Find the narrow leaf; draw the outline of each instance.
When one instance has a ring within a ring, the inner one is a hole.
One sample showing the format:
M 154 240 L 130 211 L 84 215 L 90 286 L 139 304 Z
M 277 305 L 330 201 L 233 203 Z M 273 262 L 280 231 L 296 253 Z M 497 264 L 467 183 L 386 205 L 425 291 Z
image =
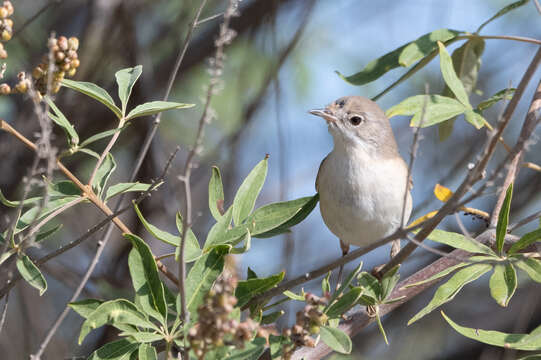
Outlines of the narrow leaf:
M 123 69 L 119 71 L 115 74 L 117 85 L 118 83 L 118 95 L 122 105 L 122 114 L 125 115 L 126 111 L 127 104 L 132 91 L 133 86 L 141 74 L 142 72 L 142 65 L 137 65 L 136 67 Z
M 374 276 L 367 272 L 362 272 L 358 277 L 358 283 L 363 289 L 363 296 L 367 296 L 377 300 L 381 299 L 382 295 L 382 290 L 381 285 L 378 280 Z
M 196 321 L 197 314 L 196 310 L 203 302 L 205 296 L 211 288 L 218 276 L 222 273 L 224 265 L 224 256 L 230 252 L 230 246 L 214 247 L 210 252 L 204 255 L 198 259 L 190 270 L 186 279 L 186 294 L 187 298 L 186 305 L 191 314 L 191 320 Z
M 436 229 L 426 238 L 432 241 L 447 245 L 457 249 L 461 249 L 471 253 L 479 253 L 489 255 L 496 256 L 493 250 L 487 246 L 473 239 L 467 237 L 459 233 L 449 232 L 437 229 Z
M 111 153 L 108 153 L 104 160 L 97 171 L 94 180 L 93 178 L 92 186 L 95 190 L 98 195 L 101 195 L 106 186 L 107 182 L 112 174 L 116 168 L 116 163 Z
M 158 359 L 156 350 L 155 349 L 152 345 L 143 343 L 139 345 L 138 354 L 138 360 L 156 360 Z
M 276 322 L 278 318 L 279 318 L 286 313 L 282 310 L 280 310 L 267 314 L 263 315 L 263 316 L 260 323 L 265 325 L 270 324 L 272 324 Z
M 131 354 L 135 352 L 139 346 L 139 344 L 131 340 L 127 339 L 123 339 L 108 343 L 92 353 L 88 360 L 126 360 L 130 359 Z
M 521 0 L 510 4 L 501 9 L 494 15 L 490 18 L 480 25 L 476 32 L 477 33 L 479 33 L 487 24 L 496 19 L 513 10 L 529 2 L 529 0 Z
M 446 202 L 450 199 L 453 194 L 451 190 L 446 187 L 439 184 L 436 184 L 433 191 L 436 198 L 442 202 Z
M 513 254 L 541 240 L 541 228 L 539 228 L 535 230 L 524 235 L 515 243 L 511 246 L 508 252 L 508 254 Z
M 23 214 L 17 222 L 16 228 L 14 233 L 15 235 L 27 228 L 33 221 L 37 222 L 42 220 L 50 214 L 68 203 L 75 200 L 79 198 L 79 196 L 65 196 L 67 197 L 58 198 L 49 201 L 46 206 L 42 208 L 39 205 L 32 208 L 23 213 Z M 41 208 L 41 211 L 38 216 L 38 212 Z
M 541 261 L 537 259 L 531 258 L 524 258 L 524 259 L 516 263 L 516 266 L 528 274 L 528 275 L 532 280 L 536 282 L 541 283 Z
M 82 301 L 72 302 L 67 305 L 80 315 L 86 319 L 90 316 L 90 314 L 96 310 L 100 305 L 104 303 L 104 301 L 103 300 L 93 299 L 80 300 Z
M 259 162 L 248 175 L 240 186 L 234 198 L 232 214 L 235 225 L 240 225 L 250 214 L 254 208 L 256 200 L 261 190 L 267 174 L 268 162 L 267 157 L 265 159 Z
M 8 200 L 2 192 L 0 189 L 0 202 L 7 207 L 15 208 L 19 206 L 21 202 L 20 201 L 16 201 Z M 25 206 L 31 204 L 39 203 L 42 199 L 42 197 L 34 197 L 32 198 L 28 198 L 23 201 L 23 206 Z
M 338 318 L 342 316 L 346 312 L 355 305 L 356 305 L 362 294 L 363 290 L 361 287 L 354 287 L 349 291 L 342 296 L 335 302 L 326 309 L 325 312 L 329 318 Z
M 490 270 L 493 266 L 486 264 L 475 264 L 460 270 L 455 274 L 445 283 L 438 288 L 429 304 L 408 321 L 408 326 L 431 312 L 438 307 L 452 300 L 461 289 L 467 284 L 477 279 Z
M 108 93 L 102 88 L 95 84 L 88 82 L 72 81 L 74 80 L 63 79 L 61 82 L 62 85 L 69 88 L 82 93 L 100 102 L 109 108 L 119 119 L 122 117 L 122 113 L 120 109 L 115 105 L 114 101 Z
M 244 348 L 235 350 L 227 357 L 226 356 L 225 360 L 258 360 L 265 350 L 266 339 L 262 338 L 256 338 L 251 342 L 246 344 Z
M 109 130 L 104 131 L 91 136 L 82 142 L 79 146 L 83 148 L 97 141 L 111 136 L 115 134 L 115 133 L 123 130 L 129 126 L 129 122 L 121 128 L 116 128 Z
M 208 191 L 209 197 L 209 208 L 213 217 L 218 221 L 220 220 L 223 215 L 224 203 L 224 194 L 223 187 L 220 170 L 216 166 L 212 166 L 212 172 L 211 177 L 209 183 L 209 187 Z
M 469 109 L 455 99 L 438 95 L 418 95 L 405 99 L 400 103 L 387 110 L 386 115 L 390 118 L 397 115 L 414 115 L 410 123 L 410 126 L 417 126 L 426 127 L 434 125 L 463 113 Z M 421 123 L 423 113 L 424 108 L 424 118 L 422 124 Z
M 45 96 L 44 99 L 48 104 L 50 109 L 54 112 L 55 117 L 50 113 L 48 114 L 51 119 L 58 125 L 63 129 L 68 137 L 68 143 L 72 145 L 77 145 L 79 142 L 79 137 L 73 126 L 64 115 L 56 106 L 52 100 L 47 96 Z
M 497 249 L 500 254 L 503 252 L 503 248 L 505 240 L 505 236 L 507 235 L 507 229 L 508 225 L 510 208 L 512 198 L 513 186 L 512 182 L 507 189 L 505 198 L 499 213 L 497 225 L 496 230 L 496 243 Z
M 526 334 L 512 334 L 495 331 L 485 330 L 474 328 L 469 328 L 458 325 L 442 312 L 440 312 L 449 325 L 456 331 L 462 335 L 471 339 L 490 345 L 513 349 L 530 351 L 541 350 L 541 336 L 533 336 Z
M 512 264 L 509 263 L 505 265 L 501 264 L 494 265 L 494 271 L 490 279 L 489 283 L 491 296 L 493 297 L 500 306 L 505 307 L 507 306 L 517 287 L 517 281 L 516 272 Z
M 478 104 L 477 109 L 477 110 L 482 111 L 484 111 L 498 102 L 505 99 L 506 100 L 510 100 L 516 90 L 515 88 L 510 88 L 502 90 L 501 90 L 486 100 Z
M 361 261 L 357 267 L 351 272 L 348 275 L 337 290 L 334 292 L 329 300 L 329 304 L 332 304 L 335 300 L 339 298 L 341 294 L 346 290 L 344 289 L 348 289 L 353 280 L 354 279 L 359 275 L 359 279 L 361 278 L 362 272 L 360 276 L 359 274 L 363 266 L 363 262 Z M 361 285 L 362 286 L 363 285 L 359 283 L 359 285 Z
M 184 261 L 188 263 L 194 261 L 200 257 L 202 253 L 197 238 L 190 227 L 186 235 L 185 242 Z M 176 212 L 175 221 L 177 229 L 179 233 L 179 240 L 178 245 L 175 251 L 175 260 L 177 261 L 180 254 L 180 245 L 181 237 L 183 233 L 183 220 L 180 212 Z
M 320 331 L 321 339 L 325 344 L 335 351 L 339 353 L 346 354 L 350 354 L 352 349 L 352 344 L 351 340 L 348 335 L 341 330 L 337 328 L 333 328 L 325 326 L 322 326 Z
M 124 234 L 124 237 L 132 243 L 133 248 L 130 252 L 129 261 L 130 272 L 134 288 L 137 294 L 148 296 L 150 305 L 164 317 L 166 316 L 167 310 L 164 293 L 163 284 L 159 278 L 157 266 L 149 247 L 142 239 L 135 235 L 131 234 Z
M 437 49 L 437 41 L 447 42 L 457 36 L 462 32 L 448 29 L 438 29 L 400 47 L 386 54 L 381 57 L 370 62 L 359 72 L 349 76 L 345 76 L 337 72 L 344 80 L 354 85 L 363 85 L 371 82 L 377 79 L 387 72 L 400 66 L 408 67 L 419 60 L 430 54 L 433 50 Z
M 27 255 L 23 255 L 21 258 L 17 259 L 16 264 L 17 268 L 19 272 L 23 278 L 27 282 L 32 286 L 39 290 L 40 297 L 47 289 L 47 283 L 45 279 L 40 271 Z
M 148 184 L 136 182 L 134 183 L 120 183 L 109 186 L 106 192 L 105 199 L 106 201 L 113 197 L 120 194 L 128 192 L 144 192 L 148 190 L 153 184 Z M 155 185 L 155 188 L 159 187 L 162 183 Z
M 454 69 L 453 64 L 451 57 L 442 43 L 438 41 L 439 52 L 440 58 L 440 67 L 442 75 L 447 85 L 451 90 L 457 99 L 465 106 L 471 109 L 471 105 L 469 101 L 468 95 L 461 81 L 458 77 Z
M 189 104 L 173 102 L 163 101 L 152 101 L 137 106 L 128 113 L 125 120 L 131 120 L 135 118 L 140 117 L 152 115 L 165 111 L 169 110 L 190 108 L 194 106 L 194 104 Z
M 300 301 L 305 301 L 305 297 L 303 293 L 303 295 L 298 295 L 288 290 L 287 290 L 283 292 L 283 296 L 284 295 L 293 300 Z
M 273 288 L 281 282 L 285 276 L 285 272 L 281 272 L 266 278 L 259 278 L 242 281 L 239 281 L 236 289 L 235 290 L 235 295 L 238 300 L 237 306 L 241 307 L 250 301 L 251 298 L 268 290 Z
M 381 301 L 385 300 L 391 293 L 394 288 L 398 282 L 400 278 L 400 274 L 398 272 L 400 265 L 396 265 L 396 266 L 387 271 L 383 276 L 381 280 L 381 288 L 382 290 Z
M 477 129 L 481 128 L 486 124 L 486 120 L 484 118 L 481 114 L 474 110 L 468 110 L 464 112 L 465 120 L 472 125 Z
M 58 224 L 58 225 L 48 228 L 46 228 L 41 231 L 36 235 L 35 242 L 39 243 L 43 241 L 57 233 L 63 226 L 63 224 Z

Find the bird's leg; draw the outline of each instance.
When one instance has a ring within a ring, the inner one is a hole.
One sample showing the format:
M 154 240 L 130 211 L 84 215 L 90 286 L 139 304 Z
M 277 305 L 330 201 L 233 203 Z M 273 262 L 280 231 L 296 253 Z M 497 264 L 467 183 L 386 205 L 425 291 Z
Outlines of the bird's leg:
M 339 269 L 337 281 L 335 289 L 335 291 L 338 289 L 341 284 L 342 280 L 342 276 L 344 265 L 341 265 Z M 340 247 L 342 251 L 342 257 L 344 257 L 349 251 L 350 246 L 342 241 L 341 239 L 340 242 Z
M 391 246 L 390 257 L 391 259 L 395 257 L 401 249 L 400 239 L 399 239 L 392 241 Z

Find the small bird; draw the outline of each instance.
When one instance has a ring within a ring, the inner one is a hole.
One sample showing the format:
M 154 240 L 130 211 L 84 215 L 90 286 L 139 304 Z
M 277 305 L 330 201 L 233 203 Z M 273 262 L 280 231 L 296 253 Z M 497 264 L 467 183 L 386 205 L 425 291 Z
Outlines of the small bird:
M 348 96 L 340 98 L 323 109 L 313 109 L 310 113 L 325 119 L 334 141 L 334 148 L 321 162 L 316 180 L 316 189 L 320 196 L 320 210 L 325 223 L 332 233 L 339 238 L 343 256 L 347 254 L 350 245 L 365 246 L 391 234 L 408 221 L 412 208 L 412 200 L 410 192 L 412 185 L 408 178 L 408 167 L 398 151 L 398 147 L 389 121 L 382 109 L 374 102 L 361 96 Z M 391 258 L 400 250 L 400 240 L 392 243 Z M 341 279 L 341 267 L 338 279 Z

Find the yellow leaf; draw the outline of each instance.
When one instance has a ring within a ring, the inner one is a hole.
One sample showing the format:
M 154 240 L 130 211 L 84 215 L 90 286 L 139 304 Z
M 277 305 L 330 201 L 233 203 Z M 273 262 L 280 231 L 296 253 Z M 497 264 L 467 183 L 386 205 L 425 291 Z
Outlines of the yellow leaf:
M 431 211 L 425 215 L 415 220 L 411 223 L 408 226 L 408 228 L 415 226 L 433 217 L 437 212 L 438 211 Z
M 434 188 L 434 194 L 436 198 L 443 202 L 447 202 L 449 199 L 453 194 L 453 192 L 449 189 L 439 184 L 436 184 Z

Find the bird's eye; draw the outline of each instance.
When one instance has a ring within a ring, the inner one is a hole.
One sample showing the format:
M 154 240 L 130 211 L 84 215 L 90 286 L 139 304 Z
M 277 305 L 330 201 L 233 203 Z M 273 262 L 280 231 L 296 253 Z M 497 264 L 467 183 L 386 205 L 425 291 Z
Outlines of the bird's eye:
M 356 126 L 358 125 L 364 120 L 363 117 L 356 115 L 354 116 L 352 116 L 349 120 L 352 125 Z
M 345 104 L 345 100 L 340 100 L 336 103 L 339 107 L 343 107 Z

